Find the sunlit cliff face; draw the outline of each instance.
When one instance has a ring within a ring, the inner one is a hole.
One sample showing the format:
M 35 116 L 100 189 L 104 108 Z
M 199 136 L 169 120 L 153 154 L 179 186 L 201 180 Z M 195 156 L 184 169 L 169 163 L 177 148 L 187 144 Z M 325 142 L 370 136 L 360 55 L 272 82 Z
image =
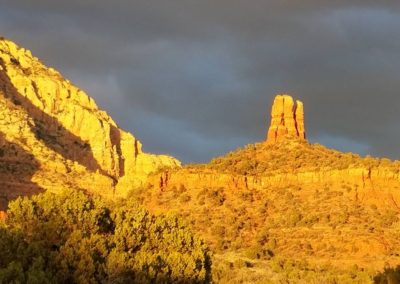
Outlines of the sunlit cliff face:
M 46 67 L 28 51 L 3 38 L 0 42 L 0 106 L 1 110 L 0 141 L 2 148 L 0 159 L 3 165 L 0 189 L 6 195 L 1 202 L 3 208 L 8 200 L 20 195 L 37 193 L 45 189 L 56 190 L 64 187 L 96 191 L 105 195 L 126 194 L 130 187 L 143 183 L 148 174 L 155 171 L 160 167 L 180 167 L 180 162 L 170 156 L 159 156 L 143 153 L 141 144 L 133 135 L 120 129 L 107 113 L 99 109 L 94 101 L 83 91 L 64 78 L 54 69 Z
M 303 103 L 297 99 L 296 103 L 291 96 L 285 94 L 283 95 L 277 95 L 274 100 L 271 113 L 271 122 L 270 127 L 267 134 L 267 142 L 274 143 L 280 140 L 288 138 L 298 138 L 305 141 L 306 137 L 304 123 L 304 112 Z

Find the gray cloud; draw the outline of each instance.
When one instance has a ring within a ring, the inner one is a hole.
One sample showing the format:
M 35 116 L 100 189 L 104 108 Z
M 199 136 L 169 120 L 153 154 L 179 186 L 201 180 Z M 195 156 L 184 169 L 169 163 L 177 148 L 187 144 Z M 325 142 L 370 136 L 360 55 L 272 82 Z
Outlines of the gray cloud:
M 130 131 L 142 141 L 146 151 L 172 154 L 185 161 L 203 161 L 247 143 L 262 140 L 266 131 L 269 108 L 276 92 L 288 92 L 304 101 L 306 109 L 306 125 L 310 139 L 341 150 L 400 158 L 400 130 L 397 125 L 400 118 L 400 81 L 397 77 L 400 72 L 400 5 L 393 1 L 320 1 L 313 0 L 295 1 L 240 1 L 236 0 L 206 1 L 190 0 L 101 1 L 4 0 L 0 14 L 0 33 L 30 49 L 47 64 L 55 67 L 95 98 L 99 105 L 108 111 L 122 127 Z

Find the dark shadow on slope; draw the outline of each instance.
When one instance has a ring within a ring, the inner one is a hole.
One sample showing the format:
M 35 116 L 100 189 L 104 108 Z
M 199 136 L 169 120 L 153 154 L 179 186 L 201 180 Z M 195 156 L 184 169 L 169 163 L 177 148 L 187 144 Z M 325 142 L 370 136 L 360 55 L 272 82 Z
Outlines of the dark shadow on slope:
M 381 272 L 374 277 L 374 283 L 377 284 L 400 284 L 400 266 L 395 267 L 397 268 L 385 268 L 383 272 Z
M 19 196 L 31 195 L 39 193 L 43 191 L 43 189 L 35 183 L 31 181 L 31 179 L 35 172 L 39 169 L 40 165 L 33 155 L 28 152 L 18 145 L 7 141 L 4 134 L 0 132 L 0 210 L 5 210 L 9 201 L 18 197 Z
M 31 127 L 37 138 L 44 142 L 49 148 L 63 156 L 65 158 L 76 162 L 86 167 L 88 170 L 93 171 L 99 170 L 103 174 L 109 176 L 100 166 L 94 157 L 90 146 L 87 142 L 83 141 L 77 136 L 73 134 L 68 130 L 55 118 L 49 115 L 37 107 L 28 99 L 19 93 L 12 83 L 6 72 L 6 67 L 3 61 L 0 58 L 0 66 L 4 69 L 0 71 L 0 89 L 4 91 L 6 97 L 13 101 L 14 104 L 22 106 L 27 112 L 29 116 L 33 119 L 34 123 Z M 36 87 L 33 83 L 33 87 L 36 91 Z M 13 64 L 19 64 L 17 61 Z

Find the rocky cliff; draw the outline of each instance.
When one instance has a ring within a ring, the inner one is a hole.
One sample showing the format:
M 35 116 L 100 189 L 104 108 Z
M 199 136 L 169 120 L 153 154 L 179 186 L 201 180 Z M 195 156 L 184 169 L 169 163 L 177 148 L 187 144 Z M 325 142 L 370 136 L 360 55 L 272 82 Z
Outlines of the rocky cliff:
M 1 175 L 10 177 L 1 179 L 0 191 L 4 196 L 3 201 L 21 194 L 32 193 L 45 189 L 54 189 L 61 186 L 67 186 L 91 190 L 95 187 L 98 192 L 123 194 L 144 181 L 149 173 L 155 172 L 160 168 L 180 166 L 180 162 L 172 157 L 147 154 L 142 151 L 142 143 L 131 134 L 120 129 L 108 114 L 98 108 L 94 100 L 55 70 L 45 66 L 27 50 L 8 40 L 0 39 L 0 150 Z
M 289 187 L 294 185 L 303 187 L 318 186 L 322 188 L 328 185 L 332 187 L 340 187 L 345 183 L 358 188 L 351 197 L 365 202 L 396 208 L 400 201 L 400 193 L 394 188 L 400 188 L 400 162 L 386 159 L 366 158 L 350 153 L 345 153 L 327 148 L 321 145 L 307 143 L 305 133 L 303 103 L 299 101 L 295 102 L 290 95 L 277 95 L 274 100 L 271 113 L 271 121 L 266 142 L 251 144 L 220 157 L 214 158 L 208 164 L 187 166 L 182 169 L 171 170 L 149 178 L 150 187 L 163 191 L 167 191 L 173 188 L 225 188 L 229 190 L 236 191 L 277 187 Z
M 304 112 L 303 103 L 297 99 L 296 103 L 291 96 L 284 94 L 286 95 L 277 95 L 274 100 L 271 113 L 271 123 L 267 135 L 267 142 L 274 143 L 283 139 L 289 138 L 297 138 L 303 140 L 306 138 L 305 132 L 304 121 Z
M 305 140 L 303 104 L 286 95 L 278 95 L 273 103 L 271 127 L 268 132 L 268 140 L 249 145 L 213 159 L 207 164 L 186 166 L 180 169 L 170 170 L 154 175 L 148 179 L 148 190 L 141 193 L 140 199 L 151 211 L 159 213 L 176 212 L 185 218 L 195 231 L 202 234 L 213 250 L 220 254 L 222 259 L 230 260 L 240 258 L 247 262 L 250 258 L 264 268 L 266 259 L 304 259 L 319 266 L 327 264 L 350 269 L 356 265 L 365 269 L 381 269 L 385 266 L 397 266 L 400 262 L 399 243 L 400 231 L 400 161 L 359 156 L 330 149 L 318 144 L 311 144 Z M 235 265 L 229 264 L 229 274 Z M 248 274 L 255 273 L 250 268 Z

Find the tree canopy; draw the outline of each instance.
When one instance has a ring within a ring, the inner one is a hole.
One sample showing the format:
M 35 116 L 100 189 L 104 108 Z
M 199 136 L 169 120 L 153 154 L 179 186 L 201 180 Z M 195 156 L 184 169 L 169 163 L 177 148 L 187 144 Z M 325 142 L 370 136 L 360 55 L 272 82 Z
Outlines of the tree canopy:
M 154 216 L 132 200 L 119 204 L 110 205 L 99 199 L 90 197 L 81 192 L 70 190 L 64 190 L 57 194 L 48 192 L 33 196 L 20 198 L 10 203 L 6 221 L 0 225 L 0 283 L 203 283 L 210 282 L 211 264 L 209 251 L 204 242 L 192 234 L 182 221 L 175 215 Z

